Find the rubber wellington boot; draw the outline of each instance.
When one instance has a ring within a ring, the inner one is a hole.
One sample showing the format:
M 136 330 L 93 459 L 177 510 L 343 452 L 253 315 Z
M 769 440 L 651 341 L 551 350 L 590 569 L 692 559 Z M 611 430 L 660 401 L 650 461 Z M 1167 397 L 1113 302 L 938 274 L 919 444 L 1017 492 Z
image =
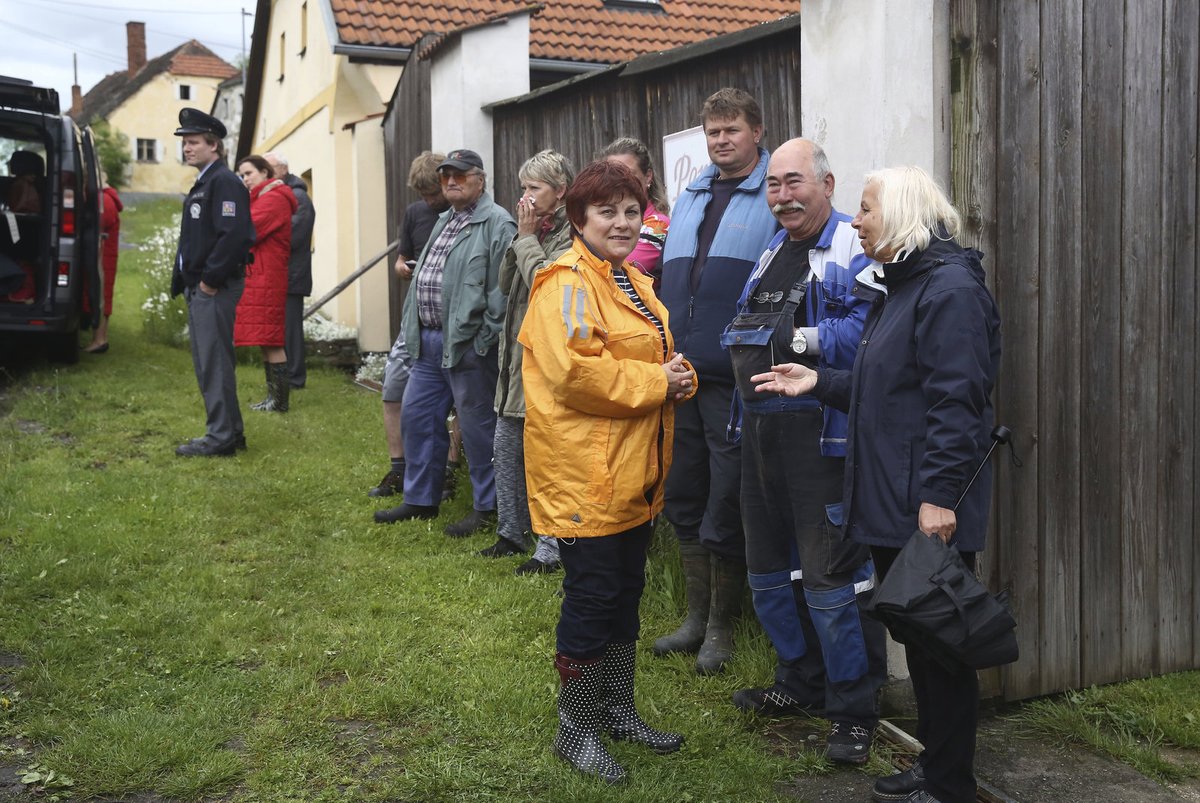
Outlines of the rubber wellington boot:
M 643 721 L 636 708 L 634 699 L 635 643 L 610 643 L 607 647 L 602 666 L 599 695 L 600 723 L 602 729 L 615 739 L 643 744 L 657 753 L 665 754 L 678 751 L 685 739 L 679 734 L 657 730 Z
M 257 403 L 250 405 L 250 409 L 259 411 L 268 410 L 273 398 L 271 389 L 272 379 L 272 374 L 271 363 L 264 362 L 264 371 L 267 394 L 263 400 Z
M 559 726 L 553 744 L 554 753 L 583 774 L 597 777 L 611 785 L 625 781 L 626 773 L 607 750 L 599 738 L 598 691 L 604 658 L 582 661 L 557 653 L 555 660 L 561 683 L 558 701 Z
M 746 567 L 744 563 L 712 555 L 711 601 L 705 638 L 696 660 L 696 672 L 702 675 L 721 673 L 732 656 L 734 620 L 740 612 L 746 579 Z
M 710 552 L 696 540 L 679 543 L 679 550 L 684 575 L 687 612 L 685 619 L 676 631 L 655 641 L 652 650 L 657 656 L 676 652 L 694 654 L 699 650 L 704 640 L 709 615 L 711 578 Z

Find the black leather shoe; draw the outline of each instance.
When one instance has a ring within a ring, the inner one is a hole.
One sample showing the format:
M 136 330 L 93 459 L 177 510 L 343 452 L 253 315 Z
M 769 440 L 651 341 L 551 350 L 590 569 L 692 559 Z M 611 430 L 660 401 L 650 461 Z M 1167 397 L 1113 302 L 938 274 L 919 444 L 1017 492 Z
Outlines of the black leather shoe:
M 518 576 L 530 574 L 553 573 L 560 568 L 560 563 L 547 563 L 535 558 L 531 558 L 514 570 L 514 574 Z
M 496 510 L 486 511 L 473 510 L 470 514 L 461 520 L 446 526 L 444 531 L 449 537 L 460 538 L 467 537 L 481 530 L 495 525 L 497 521 L 497 514 Z
M 434 519 L 438 514 L 438 506 L 424 506 L 405 503 L 391 509 L 376 511 L 373 519 L 378 523 L 393 523 L 401 521 L 416 519 Z
M 914 792 L 924 790 L 924 770 L 922 762 L 918 759 L 910 768 L 905 771 L 876 779 L 872 790 L 873 798 L 878 801 L 907 801 Z
M 526 550 L 520 548 L 505 538 L 499 537 L 495 544 L 476 553 L 478 556 L 496 558 L 526 553 Z
M 404 478 L 404 473 L 391 470 L 385 476 L 378 485 L 368 491 L 368 496 L 373 498 L 386 497 L 403 492 Z
M 220 447 L 214 445 L 204 439 L 198 439 L 183 444 L 177 447 L 175 452 L 178 456 L 189 457 L 233 456 L 236 450 L 236 440 Z
M 247 449 L 247 444 L 246 439 L 244 433 L 238 433 L 235 437 L 235 449 L 243 451 Z

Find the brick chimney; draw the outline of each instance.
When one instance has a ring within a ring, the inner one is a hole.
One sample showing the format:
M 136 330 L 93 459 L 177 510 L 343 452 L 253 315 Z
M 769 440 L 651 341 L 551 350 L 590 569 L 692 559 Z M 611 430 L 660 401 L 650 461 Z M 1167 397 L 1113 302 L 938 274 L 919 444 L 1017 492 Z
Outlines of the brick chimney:
M 127 22 L 127 44 L 128 74 L 132 77 L 147 63 L 146 52 L 145 23 L 141 22 Z
M 72 97 L 71 102 L 70 112 L 73 116 L 79 114 L 82 110 L 82 104 L 83 100 L 82 95 L 81 86 L 77 84 L 73 84 L 71 88 Z

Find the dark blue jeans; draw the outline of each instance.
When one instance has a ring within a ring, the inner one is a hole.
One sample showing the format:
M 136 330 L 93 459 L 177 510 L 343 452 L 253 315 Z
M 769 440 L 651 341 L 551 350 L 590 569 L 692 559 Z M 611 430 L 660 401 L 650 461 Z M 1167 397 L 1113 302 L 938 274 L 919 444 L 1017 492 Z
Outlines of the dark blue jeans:
M 557 652 L 579 660 L 587 660 L 603 656 L 608 644 L 634 642 L 638 637 L 640 629 L 639 606 L 645 583 L 645 564 L 653 523 L 647 522 L 627 531 L 606 536 L 559 539 L 559 552 L 565 575 L 563 583 L 564 596 L 557 631 Z
M 452 406 L 456 409 L 468 462 L 476 511 L 496 511 L 496 499 L 493 464 L 493 447 L 496 419 L 493 407 L 498 371 L 495 346 L 483 357 L 469 347 L 455 367 L 442 368 L 443 334 L 441 330 L 422 328 L 419 356 L 413 365 L 403 399 L 402 426 L 406 463 L 404 498 L 410 504 L 435 507 L 440 503 L 449 443 L 446 418 Z

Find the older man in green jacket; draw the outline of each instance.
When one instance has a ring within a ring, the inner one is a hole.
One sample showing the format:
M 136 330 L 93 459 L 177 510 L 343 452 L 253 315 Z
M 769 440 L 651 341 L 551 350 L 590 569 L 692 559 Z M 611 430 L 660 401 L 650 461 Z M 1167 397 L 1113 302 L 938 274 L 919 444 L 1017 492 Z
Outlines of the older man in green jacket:
M 406 462 L 403 505 L 374 514 L 379 523 L 437 516 L 449 440 L 444 421 L 452 405 L 457 411 L 473 489 L 473 511 L 467 518 L 447 526 L 444 531 L 453 538 L 466 536 L 496 521 L 496 495 L 492 461 L 496 416 L 493 405 L 498 375 L 497 346 L 505 310 L 505 296 L 499 286 L 499 267 L 517 229 L 514 220 L 485 192 L 487 178 L 481 157 L 472 150 L 452 150 L 437 169 L 450 208 L 441 215 L 418 262 L 404 307 L 402 329 L 414 363 L 404 397 L 401 424 Z

